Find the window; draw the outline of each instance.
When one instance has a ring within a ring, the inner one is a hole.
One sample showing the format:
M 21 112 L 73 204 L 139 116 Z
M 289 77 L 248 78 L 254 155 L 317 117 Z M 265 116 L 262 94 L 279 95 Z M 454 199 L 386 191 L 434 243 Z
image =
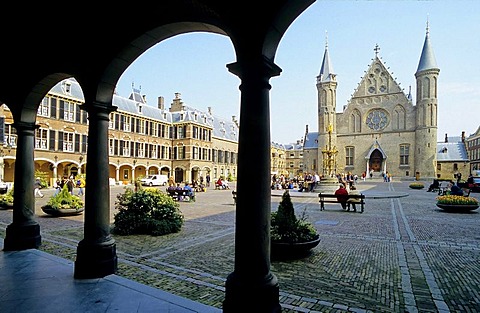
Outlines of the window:
M 401 144 L 400 147 L 400 165 L 408 165 L 409 163 L 409 145 L 407 144 Z
M 130 146 L 131 142 L 129 141 L 124 141 L 124 144 L 122 148 L 122 155 L 128 157 L 130 156 Z
M 64 104 L 64 113 L 63 111 L 64 117 L 63 115 L 64 120 L 73 122 L 75 121 L 74 119 L 75 107 L 74 103 L 72 103 L 65 101 Z
M 142 158 L 145 157 L 145 144 L 144 142 L 140 142 L 138 143 L 137 144 L 137 156 Z
M 115 123 L 114 125 L 115 120 L 114 122 L 115 115 L 114 113 L 110 113 L 109 118 L 109 129 L 114 129 L 114 128 Z
M 63 151 L 66 152 L 74 152 L 74 135 L 73 133 L 65 132 L 63 134 Z
M 67 80 L 63 80 L 65 81 L 62 81 L 62 85 L 61 86 L 64 93 L 70 95 L 71 93 L 71 82 Z
M 48 131 L 49 130 L 40 128 L 35 130 L 35 149 L 40 149 L 47 150 L 48 148 Z
M 437 163 L 437 171 L 441 171 L 441 167 L 442 169 L 441 164 L 441 163 Z
M 112 139 L 109 139 L 109 154 L 110 156 L 114 155 L 114 141 L 116 140 Z
M 39 107 L 37 111 L 37 115 L 47 117 L 49 117 L 49 98 L 45 97 L 44 97 L 41 102 Z
M 354 164 L 354 147 L 353 147 L 350 146 L 345 148 L 346 156 L 346 166 L 353 166 Z
M 124 119 L 124 125 L 123 130 L 127 132 L 130 132 L 131 130 L 131 117 L 129 116 L 125 116 Z

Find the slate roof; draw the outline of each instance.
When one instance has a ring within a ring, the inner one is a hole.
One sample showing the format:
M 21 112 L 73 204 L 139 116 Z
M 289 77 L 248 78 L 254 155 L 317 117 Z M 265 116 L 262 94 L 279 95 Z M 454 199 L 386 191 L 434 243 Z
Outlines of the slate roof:
M 169 123 L 193 122 L 197 124 L 213 128 L 212 136 L 226 140 L 238 142 L 238 138 L 239 128 L 235 122 L 211 114 L 188 106 L 184 106 L 185 110 L 176 112 L 170 112 L 167 110 L 162 110 L 157 107 L 148 105 L 145 100 L 140 94 L 139 91 L 134 89 L 134 90 L 127 99 L 114 93 L 112 102 L 114 106 L 118 107 L 117 111 Z M 66 98 L 74 99 L 83 103 L 85 100 L 79 83 L 74 79 L 70 78 L 62 81 L 55 85 L 50 91 L 51 94 L 56 94 Z M 69 85 L 69 92 L 67 92 L 66 84 Z
M 448 137 L 449 142 L 437 142 L 437 161 L 441 162 L 442 161 L 446 162 L 448 161 L 467 162 L 469 161 L 465 144 L 462 142 L 461 137 Z

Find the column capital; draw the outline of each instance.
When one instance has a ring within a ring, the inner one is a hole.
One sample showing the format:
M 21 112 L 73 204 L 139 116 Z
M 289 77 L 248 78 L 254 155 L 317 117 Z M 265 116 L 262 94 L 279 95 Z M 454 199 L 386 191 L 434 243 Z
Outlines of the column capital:
M 110 113 L 117 110 L 117 107 L 107 103 L 103 103 L 95 101 L 91 102 L 87 102 L 81 106 L 82 109 L 86 111 L 89 115 L 89 119 L 93 117 L 93 116 L 97 116 L 99 119 L 102 115 L 106 116 L 107 121 L 109 119 L 108 117 Z
M 232 73 L 238 76 L 242 80 L 246 78 L 250 74 L 254 73 L 259 74 L 264 78 L 269 79 L 275 76 L 279 76 L 282 70 L 281 68 L 268 58 L 263 55 L 259 57 L 251 58 L 246 58 L 240 61 L 228 64 L 227 65 L 228 70 Z
M 15 121 L 12 125 L 17 131 L 18 132 L 28 132 L 34 131 L 41 126 L 39 125 L 38 125 L 33 122 L 29 122 Z

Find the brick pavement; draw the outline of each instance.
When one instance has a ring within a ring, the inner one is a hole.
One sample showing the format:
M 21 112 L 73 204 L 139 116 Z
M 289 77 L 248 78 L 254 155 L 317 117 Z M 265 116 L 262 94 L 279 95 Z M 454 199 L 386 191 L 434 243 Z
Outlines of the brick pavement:
M 379 193 L 396 191 L 409 193 L 409 197 L 389 199 L 368 199 L 364 214 L 343 212 L 338 204 L 326 204 L 326 211 L 319 211 L 317 195 L 297 197 L 292 190 L 292 199 L 298 215 L 304 210 L 319 231 L 322 240 L 309 257 L 300 260 L 272 262 L 271 270 L 279 279 L 283 312 L 480 312 L 480 236 L 477 231 L 480 220 L 479 210 L 463 214 L 447 213 L 434 206 L 436 194 L 408 188 L 409 181 L 386 183 L 374 181 L 359 182 L 359 190 Z M 225 279 L 233 270 L 234 258 L 234 228 L 235 208 L 230 190 L 212 190 L 197 194 L 197 202 L 181 203 L 180 207 L 185 217 L 185 225 L 180 233 L 161 237 L 139 236 L 116 237 L 119 260 L 119 275 L 206 304 L 220 308 L 223 300 Z M 42 228 L 42 250 L 73 260 L 78 242 L 82 237 L 82 216 L 63 218 L 46 218 L 38 207 L 50 195 L 47 189 L 45 198 L 37 200 L 38 220 Z M 10 223 L 11 211 L 0 211 L 0 233 Z M 122 191 L 122 187 L 115 186 L 111 188 L 112 207 L 117 193 Z M 280 197 L 272 197 L 272 211 L 277 208 Z

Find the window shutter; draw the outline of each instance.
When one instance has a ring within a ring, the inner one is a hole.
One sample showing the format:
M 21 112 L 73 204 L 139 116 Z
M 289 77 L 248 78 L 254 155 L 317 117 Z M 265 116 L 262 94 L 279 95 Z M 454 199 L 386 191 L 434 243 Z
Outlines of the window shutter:
M 79 152 L 80 150 L 80 134 L 75 134 L 74 152 Z
M 54 119 L 57 119 L 57 99 L 55 98 L 51 98 L 50 103 L 50 117 Z
M 60 120 L 64 120 L 64 102 L 65 101 L 61 100 L 59 102 L 59 118 Z
M 49 149 L 50 151 L 54 151 L 56 150 L 55 143 L 55 137 L 57 132 L 54 130 L 49 130 L 48 135 L 49 133 Z
M 58 146 L 57 151 L 63 151 L 63 140 L 64 142 L 63 137 L 64 133 L 62 131 L 58 131 L 58 138 L 57 143 L 58 141 Z

